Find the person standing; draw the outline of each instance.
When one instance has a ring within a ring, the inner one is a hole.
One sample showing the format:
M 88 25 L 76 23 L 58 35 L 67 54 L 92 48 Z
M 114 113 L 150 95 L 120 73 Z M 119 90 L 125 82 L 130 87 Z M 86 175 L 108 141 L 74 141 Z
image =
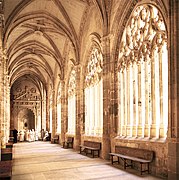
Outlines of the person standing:
M 22 129 L 19 134 L 20 134 L 19 141 L 22 142 L 24 141 L 24 131 Z
M 39 131 L 35 130 L 35 141 L 38 141 L 38 132 Z
M 17 143 L 17 137 L 18 131 L 14 128 L 13 132 L 14 142 L 15 143 Z

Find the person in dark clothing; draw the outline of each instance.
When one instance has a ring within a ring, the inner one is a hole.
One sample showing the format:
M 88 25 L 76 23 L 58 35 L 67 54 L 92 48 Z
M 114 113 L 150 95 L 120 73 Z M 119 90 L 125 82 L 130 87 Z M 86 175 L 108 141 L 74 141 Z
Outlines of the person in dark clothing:
M 14 143 L 17 143 L 17 136 L 18 132 L 15 128 L 13 131 Z

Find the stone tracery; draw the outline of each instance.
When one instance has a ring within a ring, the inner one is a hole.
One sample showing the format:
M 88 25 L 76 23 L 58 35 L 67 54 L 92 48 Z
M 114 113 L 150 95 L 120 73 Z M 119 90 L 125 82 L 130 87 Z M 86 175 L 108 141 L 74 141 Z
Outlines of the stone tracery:
M 91 58 L 87 66 L 87 71 L 85 81 L 86 88 L 87 87 L 91 85 L 99 82 L 100 80 L 100 74 L 102 71 L 102 54 L 97 50 L 99 49 L 95 48 L 92 50 L 91 57 Z
M 68 86 L 68 134 L 74 135 L 75 134 L 75 130 L 76 114 L 76 93 L 75 95 L 76 91 L 76 71 L 74 68 L 71 72 L 69 81 Z
M 120 122 L 119 133 L 121 136 L 152 137 L 166 137 L 167 121 L 169 119 L 162 114 L 168 111 L 168 74 L 164 72 L 168 72 L 167 45 L 167 38 L 165 25 L 162 17 L 157 8 L 151 5 L 141 5 L 136 8 L 131 17 L 124 31 L 119 54 L 119 62 L 118 66 L 119 72 L 119 99 L 120 97 L 119 108 Z M 164 121 L 166 125 L 162 125 Z M 167 90 L 163 91 L 165 87 Z
M 101 76 L 102 70 L 102 54 L 100 50 L 98 48 L 94 47 L 92 50 L 87 66 L 86 70 L 85 85 L 85 134 L 94 136 L 95 135 L 99 136 L 102 135 L 102 130 L 103 116 L 102 111 L 103 113 L 102 107 L 103 109 L 103 85 Z

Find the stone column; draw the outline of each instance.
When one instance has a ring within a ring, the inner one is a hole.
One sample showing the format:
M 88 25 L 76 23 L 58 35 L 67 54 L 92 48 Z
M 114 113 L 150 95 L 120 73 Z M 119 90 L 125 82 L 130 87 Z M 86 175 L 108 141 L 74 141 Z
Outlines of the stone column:
M 134 62 L 134 80 L 135 78 L 134 89 L 135 89 L 134 96 L 135 97 L 134 100 L 135 104 L 134 102 L 135 109 L 134 107 L 135 111 L 134 116 L 136 117 L 134 117 L 135 119 L 135 129 L 134 134 L 136 138 L 138 135 L 138 118 L 139 120 L 138 111 L 139 113 L 138 108 L 138 66 L 137 62 Z
M 4 76 L 5 66 L 4 62 L 5 58 L 4 60 L 3 45 L 3 41 L 2 43 L 3 38 L 3 34 L 4 20 L 3 7 L 2 3 L 4 2 L 0 1 L 0 145 L 1 147 L 1 142 L 3 135 L 5 138 L 6 133 L 5 132 L 5 121 L 4 117 L 5 113 L 4 98 Z M 5 139 L 4 137 L 3 139 Z
M 65 92 L 65 81 L 63 80 L 61 80 L 61 130 L 60 143 L 64 142 L 65 138 L 65 135 L 67 131 L 67 109 L 68 111 L 67 106 L 67 100 Z
M 82 81 L 81 83 L 80 79 L 83 80 L 81 75 L 81 66 L 79 65 L 77 66 L 76 67 L 76 123 L 75 123 L 76 125 L 75 134 L 74 149 L 78 150 L 79 146 L 81 142 L 81 134 L 83 133 L 81 127 L 82 125 L 83 127 L 83 119 L 84 113 L 82 112 L 84 112 L 83 108 L 84 110 L 83 103 L 83 94 Z
M 56 132 L 57 132 L 57 103 L 55 94 L 55 90 L 53 90 L 52 95 L 52 102 L 53 100 L 52 107 L 52 130 L 51 137 L 54 137 Z
M 110 36 L 107 36 L 102 38 L 103 54 L 103 126 L 102 145 L 102 158 L 107 159 L 109 159 L 109 155 L 108 155 L 111 150 L 111 145 L 110 134 L 112 135 L 116 133 L 117 130 L 115 124 L 116 124 L 114 116 L 117 109 L 115 101 L 111 101 L 114 99 L 115 95 L 115 90 L 114 86 L 115 82 L 114 77 L 114 63 L 113 65 L 110 61 Z
M 150 111 L 149 104 L 149 82 L 150 84 L 149 79 L 150 79 L 149 76 L 149 70 L 148 63 L 149 63 L 146 58 L 144 63 L 145 65 L 145 90 L 146 88 L 145 93 L 145 99 L 146 113 L 145 117 L 146 121 L 145 124 L 146 122 L 145 129 L 145 136 L 150 137 L 150 133 L 149 129 L 150 131 L 149 125 L 150 127 L 149 112 Z
M 179 20 L 179 10 L 178 12 L 179 6 L 179 1 L 177 0 L 171 0 L 170 2 L 169 0 L 170 10 L 170 25 L 169 48 L 170 46 L 169 53 L 169 118 L 168 139 L 168 179 L 177 180 L 179 177 L 179 86 L 179 60 L 178 62 L 179 56 Z
M 44 129 L 45 131 L 46 127 L 46 120 L 47 114 L 46 116 L 47 112 L 47 107 L 46 109 L 47 105 L 46 99 L 47 101 L 46 96 L 47 96 L 45 90 L 44 89 L 42 94 L 43 94 L 42 98 L 41 107 L 41 129 Z
M 10 92 L 9 81 L 9 77 L 6 73 L 5 75 L 4 82 L 4 114 L 5 130 L 6 142 L 8 142 L 10 133 Z M 6 65 L 6 58 L 4 59 L 5 63 L 5 68 L 4 66 L 5 70 L 7 66 Z
M 2 46 L 2 42 L 1 42 L 0 43 L 0 139 L 1 141 L 1 137 L 4 136 L 3 130 L 4 128 L 4 63 L 3 59 Z M 1 41 L 1 39 L 0 40 Z
M 46 107 L 46 130 L 48 130 L 49 132 L 50 128 L 50 121 L 49 123 L 50 119 L 49 121 L 49 115 L 50 111 L 49 113 L 50 105 L 50 100 L 48 91 L 46 91 L 46 105 L 45 103 Z
M 151 60 L 151 103 L 152 101 L 151 105 L 152 119 L 151 117 L 152 121 L 150 131 L 151 131 L 150 134 L 152 138 L 155 137 L 156 137 L 156 109 L 155 100 L 156 102 L 155 93 L 155 68 L 154 59 L 152 55 Z

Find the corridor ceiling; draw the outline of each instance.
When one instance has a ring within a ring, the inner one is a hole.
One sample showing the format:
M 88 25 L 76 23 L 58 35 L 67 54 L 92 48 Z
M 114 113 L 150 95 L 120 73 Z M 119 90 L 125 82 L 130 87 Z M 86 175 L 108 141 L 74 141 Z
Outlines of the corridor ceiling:
M 41 82 L 45 86 L 48 82 L 53 83 L 56 75 L 63 79 L 64 73 L 64 68 L 67 63 L 66 55 L 74 64 L 78 64 L 79 58 L 80 60 L 79 53 L 80 45 L 86 19 L 92 6 L 98 9 L 101 14 L 101 17 L 104 17 L 103 12 L 104 1 L 100 0 L 4 0 L 4 4 L 5 26 L 4 43 L 7 53 L 7 60 L 8 74 L 10 78 L 10 87 L 16 80 L 28 78 L 37 82 L 37 83 Z

